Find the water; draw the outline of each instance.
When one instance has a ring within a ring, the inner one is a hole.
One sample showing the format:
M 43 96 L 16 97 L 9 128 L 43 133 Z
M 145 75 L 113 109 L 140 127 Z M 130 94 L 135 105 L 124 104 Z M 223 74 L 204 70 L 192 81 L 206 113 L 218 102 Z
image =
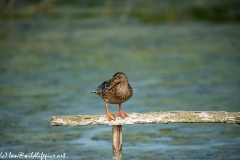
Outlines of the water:
M 1 108 L 0 117 L 0 152 L 24 153 L 37 152 L 56 154 L 66 153 L 66 159 L 111 159 L 112 154 L 111 137 L 111 126 L 65 127 L 52 127 L 49 122 L 51 117 L 55 115 L 98 114 L 105 114 L 104 102 L 98 96 L 89 94 L 102 82 L 112 77 L 115 72 L 120 71 L 125 72 L 135 93 L 132 98 L 123 104 L 123 111 L 128 112 L 171 111 L 177 110 L 194 111 L 200 110 L 209 111 L 226 111 L 235 112 L 239 111 L 240 97 L 240 45 L 240 23 L 183 22 L 179 23 L 145 24 L 134 21 L 124 24 L 99 18 L 95 19 L 61 19 L 27 18 L 13 21 L 3 20 L 3 26 L 6 32 L 5 38 L 1 40 L 0 46 L 1 50 L 0 59 L 0 104 Z M 240 126 L 235 124 L 160 124 L 158 125 L 135 125 L 123 126 L 123 159 L 215 159 L 240 159 Z M 110 112 L 117 112 L 117 105 L 110 105 Z

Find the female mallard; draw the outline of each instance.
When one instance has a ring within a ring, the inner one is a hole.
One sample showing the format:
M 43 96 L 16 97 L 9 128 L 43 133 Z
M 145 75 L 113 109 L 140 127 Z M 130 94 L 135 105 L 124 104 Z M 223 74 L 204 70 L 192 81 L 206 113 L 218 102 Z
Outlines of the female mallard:
M 117 115 L 124 119 L 126 117 L 128 117 L 128 114 L 124 112 L 122 112 L 122 103 L 126 101 L 131 97 L 133 93 L 133 89 L 132 88 L 128 82 L 128 78 L 127 77 L 124 73 L 120 72 L 118 72 L 114 74 L 112 79 L 105 81 L 100 85 L 96 91 L 92 91 L 91 93 L 95 93 L 101 97 L 105 102 L 106 108 L 106 116 L 109 121 L 114 120 L 115 120 L 115 114 L 109 113 L 108 110 L 108 103 L 113 104 L 119 104 L 119 111 Z

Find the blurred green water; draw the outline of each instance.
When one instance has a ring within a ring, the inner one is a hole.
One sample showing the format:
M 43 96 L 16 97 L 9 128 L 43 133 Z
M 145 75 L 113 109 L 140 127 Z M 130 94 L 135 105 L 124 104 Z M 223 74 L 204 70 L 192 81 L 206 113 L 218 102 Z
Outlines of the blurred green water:
M 240 85 L 240 59 L 239 48 L 240 36 L 239 23 L 218 23 L 191 21 L 174 23 L 150 24 L 142 24 L 141 20 L 130 19 L 124 24 L 115 19 L 111 20 L 99 17 L 92 19 L 87 18 L 81 19 L 76 18 L 52 17 L 48 18 L 37 15 L 37 18 L 31 17 L 12 20 L 3 19 L 1 24 L 5 34 L 0 44 L 1 51 L 0 58 L 0 104 L 1 108 L 0 117 L 0 152 L 42 152 L 58 154 L 66 153 L 67 159 L 111 159 L 111 127 L 107 126 L 77 127 L 51 127 L 49 123 L 50 117 L 54 115 L 99 114 L 104 114 L 104 103 L 98 96 L 88 94 L 93 90 L 103 81 L 112 77 L 115 72 L 122 71 L 128 75 L 130 83 L 134 90 L 134 95 L 129 101 L 123 104 L 123 110 L 129 112 L 167 111 L 176 110 L 192 110 L 239 111 Z M 240 141 L 239 136 L 240 130 L 239 125 L 211 124 L 173 124 L 169 125 L 136 125 L 123 127 L 123 147 L 124 159 L 184 159 L 239 159 Z M 117 105 L 110 105 L 110 111 L 117 112 Z M 60 10 L 61 15 L 65 13 L 61 7 L 56 7 L 52 12 Z

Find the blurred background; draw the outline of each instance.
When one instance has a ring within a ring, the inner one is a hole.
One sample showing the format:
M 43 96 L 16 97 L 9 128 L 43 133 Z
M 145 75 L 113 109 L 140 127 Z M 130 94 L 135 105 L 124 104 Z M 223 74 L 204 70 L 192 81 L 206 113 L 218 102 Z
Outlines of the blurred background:
M 220 111 L 239 112 L 240 100 L 240 0 L 147 0 L 33 0 L 0 0 L 0 129 L 0 152 L 24 153 L 37 152 L 56 154 L 66 153 L 66 159 L 76 160 L 85 159 L 100 160 L 111 159 L 112 153 L 111 139 L 112 135 L 111 126 L 61 127 L 50 127 L 50 117 L 56 115 L 66 115 L 105 114 L 105 106 L 103 100 L 96 95 L 90 95 L 91 91 L 96 89 L 102 82 L 111 78 L 115 72 L 122 71 L 127 75 L 134 92 L 133 97 L 123 104 L 123 111 L 130 112 L 171 111 L 177 110 L 192 111 Z M 240 125 L 226 124 L 165 124 L 163 125 L 137 125 L 123 126 L 123 159 L 141 160 L 150 159 L 222 159 L 235 160 L 240 159 Z M 118 112 L 118 105 L 110 105 L 110 112 Z

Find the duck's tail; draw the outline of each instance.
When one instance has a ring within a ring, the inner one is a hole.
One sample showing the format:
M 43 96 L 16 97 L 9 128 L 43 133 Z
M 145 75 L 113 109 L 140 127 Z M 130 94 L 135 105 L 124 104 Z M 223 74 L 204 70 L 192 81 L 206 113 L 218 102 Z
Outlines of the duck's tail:
M 97 91 L 94 91 L 90 92 L 90 94 L 94 93 L 97 94 Z

